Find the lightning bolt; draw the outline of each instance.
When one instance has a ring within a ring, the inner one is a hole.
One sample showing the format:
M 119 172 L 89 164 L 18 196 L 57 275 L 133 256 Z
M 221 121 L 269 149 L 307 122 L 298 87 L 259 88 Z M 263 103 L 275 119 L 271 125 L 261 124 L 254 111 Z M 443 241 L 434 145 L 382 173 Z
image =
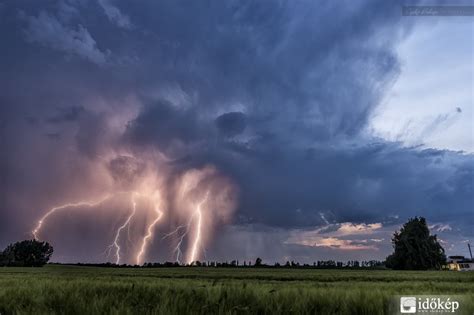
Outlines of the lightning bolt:
M 130 223 L 136 212 L 136 208 L 135 193 L 132 193 L 131 204 L 132 202 L 132 210 L 130 214 L 127 218 L 125 222 L 117 229 L 113 243 L 107 248 L 110 249 L 115 248 L 116 265 L 117 264 L 119 264 L 120 260 L 120 251 L 121 249 L 119 243 L 120 235 L 122 231 L 125 227 L 130 227 Z
M 179 231 L 184 228 L 186 228 L 184 233 L 182 235 L 178 236 L 178 241 L 177 245 L 173 251 L 173 253 L 176 253 L 176 262 L 181 263 L 180 258 L 180 256 L 182 256 L 181 246 L 185 236 L 188 235 L 190 222 L 187 224 L 178 226 L 174 231 L 169 233 L 165 235 L 162 239 L 163 240 L 173 235 L 179 235 Z
M 160 220 L 163 214 L 161 210 L 159 208 L 159 202 L 157 201 L 158 197 L 156 195 L 155 197 L 154 208 L 157 215 L 156 216 L 154 220 L 148 226 L 146 235 L 143 237 L 141 247 L 136 257 L 136 263 L 137 265 L 141 265 L 143 257 L 146 252 L 149 240 L 153 237 L 154 233 L 154 229 L 156 225 Z
M 209 193 L 209 191 L 208 191 L 205 196 L 203 200 L 196 205 L 196 209 L 192 217 L 197 217 L 196 228 L 196 232 L 190 255 L 188 260 L 188 264 L 191 264 L 196 261 L 197 253 L 199 246 L 200 248 L 201 237 L 202 215 L 202 205 L 207 201 Z
M 93 207 L 101 204 L 110 198 L 110 196 L 108 195 L 98 201 L 94 202 L 86 201 L 82 201 L 75 203 L 70 203 L 59 206 L 52 208 L 43 215 L 38 222 L 36 226 L 32 232 L 32 234 L 35 240 L 39 240 L 38 234 L 42 228 L 43 224 L 45 223 L 46 219 L 56 212 L 64 209 L 78 207 Z
M 163 240 L 173 235 L 178 234 L 179 230 L 186 227 L 189 225 L 185 224 L 187 225 L 182 225 L 178 226 L 175 230 L 169 233 L 164 235 L 162 238 L 162 240 Z
M 195 191 L 201 184 L 203 179 L 215 175 L 212 169 L 206 168 L 202 170 L 190 170 L 178 178 L 177 185 L 172 187 L 170 191 L 165 186 L 167 197 L 169 192 L 173 192 L 169 195 L 174 199 L 162 199 L 160 183 L 156 181 L 155 176 L 151 177 L 146 176 L 135 189 L 131 190 L 111 192 L 99 200 L 85 200 L 73 203 L 67 203 L 50 209 L 39 219 L 31 232 L 34 239 L 38 240 L 48 219 L 57 212 L 71 208 L 84 207 L 92 208 L 102 204 L 110 198 L 114 198 L 121 194 L 126 194 L 127 198 L 131 198 L 131 209 L 127 215 L 120 218 L 119 226 L 114 228 L 112 241 L 107 247 L 104 253 L 108 256 L 112 253 L 117 265 L 126 258 L 134 259 L 137 265 L 141 265 L 146 257 L 149 248 L 155 236 L 155 231 L 163 216 L 165 208 L 169 202 L 175 207 L 180 215 L 184 215 L 187 224 L 180 225 L 173 231 L 165 235 L 163 239 L 175 235 L 174 242 L 175 247 L 172 255 L 176 255 L 176 260 L 179 264 L 182 259 L 187 264 L 194 264 L 203 254 L 205 258 L 204 240 L 206 241 L 207 230 L 213 227 L 206 224 L 214 223 L 214 220 L 209 221 L 208 216 L 215 214 L 206 212 L 209 195 L 213 188 L 204 188 L 208 191 L 203 195 L 204 190 Z M 143 218 L 147 220 L 146 225 L 137 244 L 133 244 L 129 233 L 135 232 L 132 223 L 139 214 L 138 203 L 143 197 L 150 201 L 151 206 L 146 207 L 147 213 Z M 129 245 L 133 245 L 134 256 L 130 257 L 123 257 Z M 233 204 L 228 204 L 229 211 L 233 210 Z M 182 246 L 186 246 L 186 252 L 182 251 Z M 129 236 L 124 238 L 124 233 Z M 154 188 L 149 189 L 150 185 Z
M 179 239 L 178 243 L 174 250 L 174 251 L 176 254 L 176 260 L 179 264 L 181 263 L 180 258 L 182 255 L 181 246 L 185 236 L 188 234 L 188 230 L 186 230 L 185 233 L 183 233 Z

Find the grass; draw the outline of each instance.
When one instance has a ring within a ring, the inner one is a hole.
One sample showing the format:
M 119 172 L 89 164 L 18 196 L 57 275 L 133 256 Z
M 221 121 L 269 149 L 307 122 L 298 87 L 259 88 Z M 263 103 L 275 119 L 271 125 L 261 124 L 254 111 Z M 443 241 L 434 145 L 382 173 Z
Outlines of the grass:
M 236 268 L 185 268 L 127 269 L 49 265 L 42 268 L 0 268 L 0 314 L 21 314 L 25 313 L 44 314 L 218 314 L 390 314 L 390 304 L 396 295 L 442 294 L 464 295 L 465 314 L 474 314 L 474 273 L 467 273 L 442 271 L 438 272 L 432 271 L 427 272 L 366 270 L 324 270 Z

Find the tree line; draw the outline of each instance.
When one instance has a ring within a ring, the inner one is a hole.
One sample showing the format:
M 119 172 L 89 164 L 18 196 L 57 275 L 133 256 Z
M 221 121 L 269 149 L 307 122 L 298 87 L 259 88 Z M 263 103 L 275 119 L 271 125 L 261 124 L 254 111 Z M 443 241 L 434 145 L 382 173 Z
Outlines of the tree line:
M 257 267 L 262 268 L 290 268 L 313 269 L 380 269 L 385 267 L 384 262 L 376 260 L 364 261 L 353 260 L 345 262 L 330 260 L 321 260 L 308 265 L 307 263 L 301 264 L 299 262 L 291 261 L 287 261 L 284 265 L 277 262 L 273 264 L 264 264 L 261 258 L 257 258 L 255 262 L 247 261 L 240 262 L 236 260 L 222 262 L 216 261 L 197 261 L 190 264 L 181 264 L 177 262 L 147 262 L 142 265 L 116 264 L 108 262 L 106 263 L 78 263 L 75 265 L 84 266 L 106 267 L 123 268 L 160 268 L 183 267 L 207 267 L 230 268 L 253 268 Z

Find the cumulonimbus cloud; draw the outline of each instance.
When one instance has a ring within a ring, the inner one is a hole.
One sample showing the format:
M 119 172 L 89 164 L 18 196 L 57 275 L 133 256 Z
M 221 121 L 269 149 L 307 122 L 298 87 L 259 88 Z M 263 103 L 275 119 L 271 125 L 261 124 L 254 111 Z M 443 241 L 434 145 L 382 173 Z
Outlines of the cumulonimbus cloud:
M 353 231 L 397 217 L 401 220 L 416 213 L 437 222 L 453 220 L 463 233 L 473 235 L 466 218 L 472 218 L 474 160 L 472 155 L 459 152 L 404 147 L 398 143 L 378 139 L 367 133 L 367 121 L 401 71 L 394 48 L 410 29 L 413 20 L 401 19 L 399 3 L 377 1 L 316 3 L 309 1 L 292 2 L 214 1 L 205 6 L 197 2 L 184 5 L 171 1 L 146 1 L 138 3 L 128 1 L 75 3 L 67 1 L 67 12 L 58 5 L 41 6 L 10 3 L 3 8 L 2 31 L 10 44 L 0 62 L 4 71 L 0 74 L 2 129 L 5 138 L 1 169 L 6 178 L 0 224 L 13 221 L 16 229 L 0 228 L 0 240 L 19 238 L 19 231 L 28 231 L 31 223 L 23 218 L 39 215 L 40 211 L 67 197 L 90 195 L 94 191 L 103 191 L 110 183 L 102 174 L 109 171 L 123 179 L 120 185 L 126 187 L 141 170 L 123 156 L 158 157 L 165 161 L 166 167 L 178 171 L 201 168 L 210 163 L 235 182 L 240 191 L 234 223 L 243 225 L 251 223 L 289 230 L 347 222 L 357 223 L 345 227 Z M 41 46 L 41 61 L 33 52 Z M 109 164 L 111 155 L 118 158 Z

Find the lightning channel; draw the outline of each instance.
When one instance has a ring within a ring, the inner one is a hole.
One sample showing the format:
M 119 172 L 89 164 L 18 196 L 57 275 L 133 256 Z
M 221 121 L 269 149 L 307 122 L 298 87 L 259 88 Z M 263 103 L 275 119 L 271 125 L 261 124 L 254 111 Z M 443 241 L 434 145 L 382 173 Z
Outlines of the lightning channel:
M 196 205 L 196 209 L 194 213 L 193 214 L 193 218 L 195 215 L 196 219 L 196 231 L 190 255 L 188 260 L 188 264 L 191 264 L 196 261 L 197 253 L 200 246 L 201 239 L 202 217 L 202 205 L 207 201 L 209 193 L 209 191 L 208 191 L 203 199 Z
M 116 231 L 115 237 L 113 242 L 109 247 L 109 249 L 115 248 L 115 252 L 116 264 L 119 264 L 121 259 L 120 254 L 121 248 L 119 243 L 120 235 L 123 229 L 127 227 L 129 228 L 130 226 L 131 219 L 135 216 L 136 210 L 136 206 L 135 193 L 132 193 L 131 201 L 132 205 L 132 210 L 126 220 Z
M 174 235 L 178 235 L 178 242 L 176 246 L 173 251 L 176 255 L 176 262 L 181 263 L 180 258 L 182 255 L 181 246 L 186 235 L 188 234 L 189 230 L 190 222 L 188 222 L 188 224 L 178 226 L 175 230 L 165 235 L 162 239 L 163 240 Z M 183 233 L 179 235 L 180 230 L 183 230 L 181 229 L 185 229 Z
M 75 203 L 69 203 L 59 206 L 52 208 L 48 211 L 38 220 L 37 224 L 34 229 L 33 228 L 32 234 L 35 240 L 39 240 L 39 233 L 48 217 L 49 217 L 57 211 L 69 208 L 80 207 L 93 207 L 101 204 L 110 198 L 110 197 L 111 196 L 107 195 L 98 201 L 93 202 L 89 201 L 82 201 Z
M 153 238 L 154 234 L 154 229 L 157 224 L 160 220 L 163 214 L 163 213 L 160 209 L 159 197 L 155 194 L 154 203 L 154 207 L 156 214 L 156 216 L 154 220 L 148 226 L 146 235 L 143 237 L 141 246 L 139 251 L 137 254 L 136 259 L 136 263 L 137 265 L 141 265 L 143 261 L 143 257 L 146 253 L 148 242 Z

